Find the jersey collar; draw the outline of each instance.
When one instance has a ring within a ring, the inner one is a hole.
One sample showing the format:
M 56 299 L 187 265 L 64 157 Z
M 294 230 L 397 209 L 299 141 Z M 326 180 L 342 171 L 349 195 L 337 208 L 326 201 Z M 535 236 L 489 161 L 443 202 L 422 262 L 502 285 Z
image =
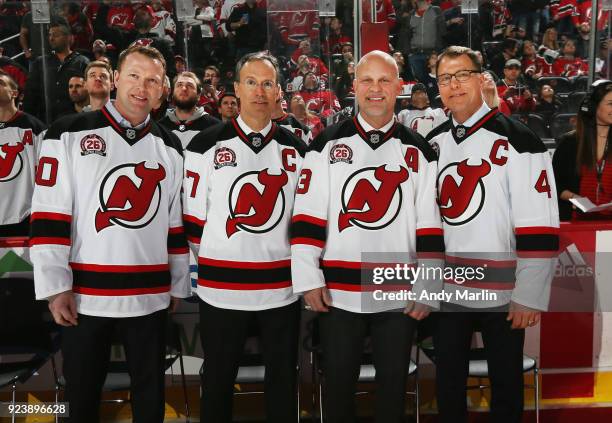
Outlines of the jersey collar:
M 115 130 L 129 145 L 133 145 L 149 133 L 151 126 L 151 122 L 150 115 L 148 115 L 144 122 L 140 124 L 136 127 L 132 127 L 130 123 L 121 115 L 110 101 L 100 110 Z M 122 120 L 118 120 L 119 117 Z
M 265 147 L 275 134 L 277 129 L 277 124 L 271 121 L 260 132 L 256 133 L 242 120 L 241 115 L 236 118 L 231 120 L 232 124 L 237 132 L 238 136 L 253 152 L 257 154 Z
M 395 131 L 397 124 L 394 116 L 389 122 L 379 129 L 375 129 L 364 120 L 360 113 L 357 116 L 353 118 L 357 131 L 361 137 L 371 148 L 375 150 L 392 136 Z
M 451 118 L 452 127 L 451 132 L 457 144 L 458 144 L 467 139 L 471 135 L 475 133 L 484 123 L 497 114 L 497 108 L 490 109 L 484 101 L 482 106 L 469 118 L 462 124 L 458 124 L 454 117 Z

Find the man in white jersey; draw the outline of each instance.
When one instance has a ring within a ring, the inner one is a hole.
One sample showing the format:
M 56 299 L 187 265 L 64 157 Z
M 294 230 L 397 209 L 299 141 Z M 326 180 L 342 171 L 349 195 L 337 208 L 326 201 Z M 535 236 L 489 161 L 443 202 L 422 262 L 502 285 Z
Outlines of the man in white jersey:
M 296 384 L 299 308 L 298 298 L 291 289 L 289 229 L 294 197 L 305 149 L 304 144 L 292 133 L 271 120 L 271 110 L 280 89 L 278 64 L 274 56 L 262 52 L 245 55 L 236 65 L 235 93 L 241 100 L 241 113 L 237 118 L 211 128 L 195 136 L 186 150 L 184 192 L 185 225 L 189 243 L 198 258 L 198 295 L 200 299 L 200 328 L 204 362 L 202 386 L 201 421 L 227 423 L 232 422 L 232 402 L 234 385 L 249 326 L 254 323 L 261 335 L 265 371 L 264 387 L 267 421 L 281 423 L 297 421 Z
M 18 96 L 18 86 L 11 76 L 0 70 L 0 238 L 7 237 L 18 237 L 25 238 L 29 236 L 29 223 L 32 193 L 34 188 L 34 176 L 37 152 L 40 148 L 41 139 L 44 134 L 45 125 L 33 116 L 18 110 L 15 101 Z
M 447 258 L 447 268 L 480 268 L 483 276 L 473 280 L 445 279 L 444 290 L 451 300 L 442 303 L 434 336 L 436 356 L 436 386 L 440 421 L 444 423 L 467 423 L 466 386 L 471 340 L 475 329 L 482 333 L 492 389 L 491 420 L 497 423 L 517 423 L 522 421 L 523 401 L 523 354 L 524 328 L 538 324 L 541 311 L 547 308 L 554 265 L 552 257 L 557 250 L 559 225 L 555 185 L 550 156 L 541 140 L 526 126 L 489 108 L 483 100 L 481 90 L 484 81 L 481 64 L 474 52 L 466 47 L 451 46 L 437 58 L 437 79 L 442 100 L 451 113 L 449 120 L 429 133 L 427 141 L 439 151 L 437 185 Z
M 355 396 L 365 337 L 371 335 L 373 360 L 376 371 L 377 393 L 374 421 L 383 423 L 404 421 L 405 387 L 413 336 L 417 320 L 426 317 L 430 309 L 425 305 L 408 301 L 392 302 L 374 296 L 362 274 L 367 272 L 372 263 L 379 263 L 372 253 L 377 255 L 383 262 L 391 255 L 400 253 L 413 256 L 417 253 L 438 254 L 443 250 L 441 222 L 435 199 L 435 178 L 437 171 L 435 152 L 421 136 L 397 123 L 394 116 L 394 106 L 401 89 L 397 65 L 391 56 L 380 51 L 373 51 L 364 56 L 357 65 L 354 86 L 360 113 L 354 118 L 329 127 L 314 140 L 304 162 L 297 193 L 292 226 L 292 271 L 294 292 L 303 292 L 307 307 L 319 312 L 323 358 L 325 422 L 355 422 Z M 370 307 L 369 297 L 380 303 Z
M 443 110 L 438 108 L 434 109 L 429 106 L 429 101 L 425 85 L 421 83 L 417 83 L 412 87 L 411 94 L 410 105 L 408 109 L 403 110 L 398 113 L 398 120 L 401 124 L 425 137 L 433 129 L 448 120 Z
M 181 141 L 183 148 L 186 148 L 190 141 L 195 135 L 211 126 L 219 123 L 219 120 L 209 115 L 203 108 L 197 106 L 202 90 L 202 84 L 198 77 L 192 72 L 183 72 L 174 77 L 173 86 L 172 101 L 175 107 L 167 111 L 165 116 L 161 119 L 159 123 L 175 133 Z
M 154 48 L 134 45 L 121 53 L 114 79 L 117 90 L 116 100 L 105 105 L 101 110 L 69 116 L 56 121 L 46 133 L 39 159 L 32 202 L 31 231 L 31 250 L 37 299 L 47 299 L 55 321 L 64 327 L 62 337 L 63 371 L 66 382 L 66 398 L 70 406 L 69 422 L 92 423 L 99 421 L 100 397 L 107 371 L 112 341 L 118 335 L 125 349 L 131 381 L 131 398 L 134 421 L 144 423 L 162 422 L 164 418 L 164 391 L 165 333 L 168 308 L 189 295 L 188 249 L 182 224 L 181 195 L 183 163 L 180 142 L 173 134 L 152 121 L 149 114 L 153 104 L 161 95 L 165 69 L 164 57 Z

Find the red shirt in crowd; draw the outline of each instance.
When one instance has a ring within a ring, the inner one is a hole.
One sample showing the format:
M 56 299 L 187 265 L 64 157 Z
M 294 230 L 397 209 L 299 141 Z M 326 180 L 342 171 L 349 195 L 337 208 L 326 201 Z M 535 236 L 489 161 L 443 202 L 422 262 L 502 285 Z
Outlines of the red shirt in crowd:
M 559 76 L 570 77 L 578 76 L 587 74 L 588 70 L 588 64 L 585 60 L 578 58 L 567 58 L 560 56 L 553 62 L 552 67 L 552 71 L 553 75 Z
M 590 169 L 586 166 L 582 166 L 580 178 L 580 183 L 578 195 L 588 198 L 592 202 L 597 205 L 612 202 L 612 164 L 609 158 L 604 166 L 601 178 L 601 182 L 598 193 L 598 186 L 597 173 L 596 169 Z M 593 213 L 582 213 L 578 211 L 573 211 L 573 219 L 585 220 L 600 219 L 604 218 L 609 219 L 612 217 L 612 211 L 605 211 Z M 598 164 L 602 166 L 602 160 Z

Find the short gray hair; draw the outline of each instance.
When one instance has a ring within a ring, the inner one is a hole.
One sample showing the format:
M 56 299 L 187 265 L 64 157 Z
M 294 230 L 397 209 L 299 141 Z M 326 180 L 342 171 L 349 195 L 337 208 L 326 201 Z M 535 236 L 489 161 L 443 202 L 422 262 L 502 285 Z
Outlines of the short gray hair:
M 280 84 L 280 68 L 277 59 L 272 55 L 264 51 L 259 51 L 261 52 L 249 53 L 245 55 L 240 58 L 236 65 L 235 72 L 235 78 L 236 82 L 240 82 L 240 71 L 247 63 L 257 61 L 267 61 L 274 67 L 275 71 L 275 82 Z

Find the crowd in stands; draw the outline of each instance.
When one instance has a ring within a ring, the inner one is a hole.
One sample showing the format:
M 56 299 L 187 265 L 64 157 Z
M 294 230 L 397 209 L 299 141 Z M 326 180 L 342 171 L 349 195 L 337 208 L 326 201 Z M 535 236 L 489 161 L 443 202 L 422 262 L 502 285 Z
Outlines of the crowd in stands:
M 169 82 L 178 72 L 193 71 L 202 81 L 202 92 L 198 105 L 211 115 L 222 118 L 222 101 L 240 103 L 232 94 L 235 62 L 246 53 L 268 49 L 279 59 L 283 74 L 284 108 L 293 113 L 316 133 L 344 107 L 352 105 L 355 60 L 353 48 L 353 1 L 337 0 L 335 17 L 318 17 L 317 2 L 310 0 L 279 2 L 267 0 L 194 0 L 195 14 L 182 22 L 178 21 L 172 0 L 85 0 L 79 1 L 51 0 L 51 24 L 34 24 L 28 1 L 5 1 L 0 6 L 0 37 L 4 38 L 19 33 L 19 38 L 0 45 L 0 68 L 13 77 L 21 89 L 21 108 L 46 122 L 86 107 L 74 84 L 85 86 L 83 72 L 90 61 L 102 61 L 114 66 L 119 52 L 134 42 L 156 47 L 166 58 Z M 555 113 L 570 112 L 567 95 L 573 91 L 586 91 L 591 14 L 591 0 L 485 0 L 479 2 L 478 14 L 464 14 L 460 0 L 377 0 L 376 21 L 388 23 L 390 51 L 397 62 L 405 87 L 403 99 L 398 102 L 398 109 L 440 108 L 435 72 L 436 54 L 450 44 L 468 45 L 479 52 L 492 84 L 496 84 L 498 99 L 492 101 L 507 115 L 538 113 L 549 123 Z M 609 77 L 608 11 L 599 10 L 597 21 L 596 78 Z M 428 102 L 417 105 L 407 100 L 415 83 L 424 84 Z M 370 17 L 369 1 L 364 1 L 364 16 Z M 160 102 L 160 107 L 172 106 L 171 98 Z M 173 92 L 168 85 L 166 94 Z

